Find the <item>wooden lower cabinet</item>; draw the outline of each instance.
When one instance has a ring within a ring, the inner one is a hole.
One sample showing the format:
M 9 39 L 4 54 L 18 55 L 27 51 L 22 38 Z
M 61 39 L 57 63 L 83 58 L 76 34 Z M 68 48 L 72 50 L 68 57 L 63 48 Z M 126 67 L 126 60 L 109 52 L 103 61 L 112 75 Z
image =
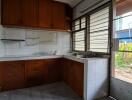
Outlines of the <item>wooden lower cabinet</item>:
M 14 89 L 23 88 L 25 87 L 25 65 L 24 61 L 11 61 L 7 62 L 0 62 L 0 73 L 1 79 L 0 83 L 1 81 L 1 86 L 2 90 L 10 90 Z
M 48 83 L 53 83 L 54 82 L 61 81 L 62 77 L 61 72 L 62 72 L 61 59 L 51 59 L 49 60 L 44 60 L 45 66 L 49 67 L 48 68 L 48 78 L 47 76 Z
M 44 60 L 34 60 L 26 61 L 25 67 L 26 71 L 25 69 L 26 75 L 26 80 L 27 86 L 33 86 L 41 84 L 45 84 L 54 82 L 62 80 L 61 79 L 61 65 L 59 65 L 59 63 L 60 59 L 46 59 Z
M 55 82 L 59 81 L 63 81 L 71 87 L 79 96 L 83 96 L 83 90 L 84 72 L 84 65 L 85 64 L 74 61 L 66 59 L 56 58 L 57 59 L 53 59 L 35 60 L 17 61 L 10 61 L 0 62 L 0 89 L 4 91 L 9 90 L 18 89 L 26 87 L 34 86 L 42 84 L 46 84 Z
M 84 64 L 79 62 L 74 61 L 66 59 L 63 59 L 63 78 L 64 82 L 68 84 L 78 95 L 82 97 L 83 95 L 83 88 L 84 84 L 83 86 L 84 80 Z
M 4 91 L 9 90 L 17 89 L 27 87 L 34 86 L 42 84 L 52 83 L 61 80 L 61 64 L 59 63 L 61 59 L 46 59 L 44 60 L 35 60 L 19 61 L 12 61 L 0 62 L 0 89 Z
M 44 61 L 42 60 L 29 60 L 31 61 L 26 61 L 25 64 L 25 73 L 26 81 L 27 85 L 26 83 L 27 87 L 29 86 L 33 86 L 45 83 L 46 82 L 46 78 L 48 75 L 47 68 L 48 70 L 47 66 L 44 66 Z

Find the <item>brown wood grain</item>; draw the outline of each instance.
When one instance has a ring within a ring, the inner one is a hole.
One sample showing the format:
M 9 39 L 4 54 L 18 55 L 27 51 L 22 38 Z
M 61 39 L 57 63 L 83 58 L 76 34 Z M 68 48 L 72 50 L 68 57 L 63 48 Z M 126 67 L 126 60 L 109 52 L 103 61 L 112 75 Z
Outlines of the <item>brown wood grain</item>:
M 2 0 L 2 25 L 8 25 L 17 26 L 21 25 L 21 9 L 20 8 L 21 4 L 21 0 Z
M 47 28 L 51 29 L 51 22 L 52 24 L 51 19 L 51 10 L 52 12 L 51 5 L 51 0 L 38 0 L 39 2 L 38 8 L 39 6 L 38 11 L 39 9 L 38 14 L 38 27 L 43 28 Z
M 70 30 L 71 21 L 68 19 L 71 18 L 67 14 L 67 12 L 71 12 L 72 11 L 68 11 L 70 7 L 66 6 L 67 5 L 62 3 L 56 2 L 51 1 L 53 0 L 2 0 L 2 25 L 8 27 L 12 27 L 33 28 L 40 29 L 38 28 L 57 30 L 66 30 L 66 31 Z
M 83 96 L 84 70 L 84 64 L 82 63 L 66 59 L 59 58 L 57 59 L 53 59 L 35 60 L 18 61 L 14 61 L 0 62 L 0 86 L 1 86 L 3 91 L 10 90 L 12 90 L 27 87 L 34 86 L 42 84 L 55 83 L 53 82 L 63 81 L 73 89 L 79 96 Z
M 65 17 L 65 7 L 63 3 L 53 2 L 52 3 L 52 28 L 55 29 L 64 29 L 65 27 L 65 22 L 66 24 L 65 20 L 66 22 Z
M 2 88 L 5 92 L 5 90 L 9 90 L 21 88 L 24 88 L 25 84 L 25 65 L 24 61 L 13 61 L 9 62 L 0 62 L 0 67 L 1 71 L 2 81 L 1 86 L 2 84 Z
M 22 22 L 22 26 L 25 27 L 37 27 L 38 21 L 38 11 L 36 10 L 38 10 L 37 6 L 38 8 L 37 4 L 38 4 L 37 0 L 21 0 L 21 9 L 22 17 L 21 15 Z
M 84 65 L 85 64 L 74 61 L 66 59 L 64 59 L 63 62 L 63 78 L 64 82 L 68 84 L 79 96 L 83 96 L 83 90 L 84 76 Z

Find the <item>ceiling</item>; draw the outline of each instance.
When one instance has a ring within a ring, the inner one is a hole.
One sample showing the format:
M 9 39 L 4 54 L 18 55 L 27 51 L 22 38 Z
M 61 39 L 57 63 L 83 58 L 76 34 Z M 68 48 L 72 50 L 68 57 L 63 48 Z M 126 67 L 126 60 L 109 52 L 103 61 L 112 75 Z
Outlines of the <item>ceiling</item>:
M 82 0 L 53 0 L 56 1 L 63 2 L 68 4 L 73 7 L 79 3 L 80 1 L 84 1 Z

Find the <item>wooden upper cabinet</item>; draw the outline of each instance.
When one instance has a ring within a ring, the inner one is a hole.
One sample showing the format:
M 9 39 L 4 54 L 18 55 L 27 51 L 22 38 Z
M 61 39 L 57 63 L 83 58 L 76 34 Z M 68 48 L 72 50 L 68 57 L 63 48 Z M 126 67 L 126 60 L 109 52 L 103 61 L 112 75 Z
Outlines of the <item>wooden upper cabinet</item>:
M 70 23 L 67 19 L 66 8 L 67 10 L 66 4 L 52 1 L 53 0 L 2 0 L 2 25 L 11 27 L 18 26 L 23 27 L 38 28 L 42 28 L 58 30 L 69 30 L 70 28 Z
M 20 9 L 21 4 L 21 0 L 2 0 L 2 25 L 17 26 L 19 26 L 21 23 L 21 7 Z
M 55 29 L 65 30 L 66 24 L 65 10 L 65 5 L 62 3 L 56 2 L 52 2 L 52 28 Z
M 39 1 L 38 3 L 38 5 L 39 3 L 38 8 L 39 6 L 38 11 L 39 9 L 38 14 L 38 27 L 43 28 L 50 28 L 51 30 L 51 0 L 37 0 Z
M 22 8 L 21 6 L 22 11 L 21 9 L 22 17 L 22 26 L 31 27 L 37 27 L 37 18 L 38 20 L 37 16 L 38 17 L 37 13 L 38 15 L 37 11 L 38 13 L 37 9 L 38 11 L 37 7 L 39 6 L 37 6 L 38 2 L 38 0 L 21 0 L 21 4 Z

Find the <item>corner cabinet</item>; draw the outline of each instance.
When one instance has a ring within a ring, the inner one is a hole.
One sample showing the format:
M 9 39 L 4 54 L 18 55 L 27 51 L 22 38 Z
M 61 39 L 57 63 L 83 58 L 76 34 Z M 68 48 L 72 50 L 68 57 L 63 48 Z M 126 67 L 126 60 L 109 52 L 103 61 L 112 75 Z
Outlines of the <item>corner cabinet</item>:
M 19 27 L 40 28 L 56 30 L 66 30 L 64 31 L 70 30 L 71 21 L 70 24 L 68 19 L 67 21 L 67 18 L 71 19 L 73 17 L 69 16 L 66 15 L 68 15 L 67 13 L 72 11 L 72 9 L 66 4 L 61 3 L 50 0 L 2 0 L 2 25 L 8 27 Z
M 72 60 L 66 59 L 61 60 L 63 61 L 63 81 L 71 87 L 79 96 L 83 97 L 84 89 L 83 91 L 84 85 L 84 63 L 77 62 Z

